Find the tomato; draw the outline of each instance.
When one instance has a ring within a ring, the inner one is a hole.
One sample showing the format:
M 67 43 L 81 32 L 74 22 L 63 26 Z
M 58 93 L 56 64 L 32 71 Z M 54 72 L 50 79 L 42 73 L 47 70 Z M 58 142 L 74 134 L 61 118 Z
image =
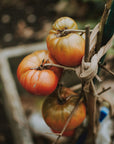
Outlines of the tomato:
M 65 131 L 63 134 L 63 136 L 72 136 L 74 134 L 75 130 L 70 130 L 72 131 Z M 60 134 L 61 132 L 62 131 L 58 131 L 51 129 L 54 133 Z
M 51 54 L 57 61 L 59 63 L 66 66 L 75 66 L 80 65 L 83 55 L 84 57 L 85 49 L 85 41 L 79 34 L 75 33 L 69 33 L 61 35 L 61 32 L 63 32 L 63 30 L 71 29 L 75 30 L 77 29 L 77 25 L 75 21 L 72 19 L 68 17 L 63 17 L 59 19 L 53 24 L 53 26 L 49 33 L 46 40 L 47 41 L 47 45 L 48 49 Z
M 48 59 L 48 63 L 56 63 L 54 59 L 52 58 L 47 50 L 40 50 L 42 51 L 37 51 L 25 57 L 21 62 L 18 67 L 17 71 L 17 75 L 18 79 L 23 87 L 29 92 L 38 95 L 48 95 L 52 93 L 55 89 L 57 85 L 61 74 L 61 70 L 60 69 L 55 67 L 51 67 L 47 69 L 42 66 Z
M 72 92 L 70 89 L 62 87 L 62 92 L 60 92 L 59 97 L 61 96 L 62 100 L 63 98 L 67 99 L 68 100 L 62 103 L 58 100 L 58 94 L 57 90 L 55 91 L 45 99 L 45 100 L 42 107 L 42 114 L 45 121 L 49 127 L 55 131 L 60 132 L 63 128 L 68 118 L 75 106 L 79 97 L 76 93 Z M 84 103 L 83 102 L 79 104 L 77 108 L 74 112 L 70 121 L 66 129 L 66 131 L 71 131 L 75 129 L 77 127 L 82 123 L 86 116 L 86 108 Z
M 52 25 L 53 30 L 57 31 L 61 31 L 65 29 L 78 29 L 78 25 L 77 24 L 72 18 L 68 17 L 62 17 L 58 19 L 57 19 L 53 25 L 53 27 Z

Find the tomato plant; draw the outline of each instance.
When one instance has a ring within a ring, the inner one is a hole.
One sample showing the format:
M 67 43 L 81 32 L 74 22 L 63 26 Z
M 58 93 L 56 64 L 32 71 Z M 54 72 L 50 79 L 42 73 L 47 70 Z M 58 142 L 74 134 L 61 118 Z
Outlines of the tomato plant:
M 68 118 L 75 106 L 79 97 L 76 93 L 72 92 L 70 89 L 66 88 L 63 87 L 58 95 L 58 90 L 54 91 L 51 95 L 46 98 L 42 107 L 42 114 L 45 121 L 49 127 L 55 131 L 60 132 L 63 128 Z M 72 116 L 72 117 L 66 129 L 66 131 L 71 131 L 73 130 L 81 124 L 85 118 L 86 114 L 86 108 L 84 104 L 85 103 L 80 103 Z M 59 98 L 58 100 L 58 96 L 60 98 L 61 96 L 62 100 L 61 102 Z
M 73 33 L 69 33 L 65 34 L 64 32 L 62 35 L 63 30 L 66 30 L 71 29 L 76 30 L 78 28 L 76 22 L 72 19 L 68 17 L 63 17 L 55 21 L 55 22 L 52 27 L 52 31 L 51 29 L 47 37 L 47 45 L 48 49 L 51 54 L 57 61 L 59 63 L 66 66 L 75 66 L 80 64 L 83 56 L 84 56 L 85 46 L 85 41 L 79 34 Z
M 50 55 L 47 50 L 40 50 L 42 51 L 37 51 L 25 57 L 21 62 L 18 67 L 17 72 L 17 76 L 21 84 L 28 92 L 38 95 L 48 95 L 52 93 L 55 89 L 58 83 L 58 81 L 60 77 L 61 73 L 61 69 L 54 67 L 49 67 L 51 68 L 44 67 L 44 64 L 48 62 L 49 63 L 56 63 L 56 62 Z

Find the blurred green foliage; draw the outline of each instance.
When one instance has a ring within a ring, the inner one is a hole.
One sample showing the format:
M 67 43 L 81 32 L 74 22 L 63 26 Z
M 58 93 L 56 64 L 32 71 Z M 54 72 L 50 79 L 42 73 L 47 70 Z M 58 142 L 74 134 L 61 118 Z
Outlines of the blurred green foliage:
M 113 39 L 112 47 L 109 49 L 107 54 L 114 56 L 114 41 Z
M 85 27 L 85 25 L 89 24 L 91 29 L 95 27 L 94 26 L 98 23 L 100 19 L 96 19 L 98 20 L 91 20 L 79 21 L 77 22 L 79 29 L 84 29 Z

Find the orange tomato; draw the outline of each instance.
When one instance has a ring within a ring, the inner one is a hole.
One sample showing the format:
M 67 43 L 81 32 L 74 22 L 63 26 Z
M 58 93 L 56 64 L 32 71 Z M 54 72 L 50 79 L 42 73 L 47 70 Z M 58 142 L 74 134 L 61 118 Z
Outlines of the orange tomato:
M 69 33 L 61 35 L 61 32 L 63 32 L 63 30 L 71 29 L 75 30 L 77 29 L 77 25 L 75 21 L 72 19 L 68 17 L 63 17 L 54 22 L 52 29 L 49 33 L 46 40 L 47 42 L 47 46 L 50 53 L 57 61 L 59 63 L 66 66 L 75 66 L 80 65 L 83 55 L 84 57 L 85 49 L 85 41 L 79 34 L 73 33 Z
M 60 132 L 63 128 L 67 120 L 75 106 L 77 102 L 77 94 L 76 94 L 67 88 L 63 88 L 61 93 L 60 94 L 61 97 L 64 98 L 69 97 L 69 98 L 66 102 L 62 103 L 61 104 L 58 100 L 58 94 L 57 90 L 53 92 L 50 96 L 48 96 L 44 102 L 44 103 L 42 107 L 42 114 L 45 121 L 49 127 L 55 131 Z M 75 129 L 77 127 L 82 123 L 86 116 L 86 108 L 84 103 L 80 103 L 77 108 L 74 112 L 70 121 L 66 129 L 66 131 L 71 131 Z M 73 95 L 75 96 L 70 96 Z M 62 97 L 61 95 L 62 94 Z
M 21 62 L 18 67 L 17 71 L 17 75 L 18 79 L 23 87 L 29 92 L 38 95 L 48 95 L 52 93 L 55 89 L 57 85 L 61 74 L 61 70 L 58 68 L 54 67 L 46 68 L 42 66 L 41 65 L 45 63 L 48 59 L 48 63 L 56 63 L 54 59 L 50 56 L 47 50 L 40 50 L 42 51 L 37 51 L 25 57 Z

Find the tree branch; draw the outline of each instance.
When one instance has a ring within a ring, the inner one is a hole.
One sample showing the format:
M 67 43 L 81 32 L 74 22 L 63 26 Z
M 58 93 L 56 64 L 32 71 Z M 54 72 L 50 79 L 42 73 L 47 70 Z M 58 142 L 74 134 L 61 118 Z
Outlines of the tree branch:
M 83 90 L 87 100 L 88 119 L 88 135 L 87 135 L 85 143 L 88 144 L 94 144 L 95 142 L 95 137 L 96 127 L 95 123 L 96 107 L 96 97 L 94 96 L 98 95 L 96 93 L 95 87 L 93 83 L 93 80 L 89 80 L 91 81 L 85 82 L 87 81 L 83 82 L 82 88 L 82 92 Z M 89 39 L 90 34 L 89 32 L 89 28 L 86 27 L 86 38 L 85 53 L 85 58 L 86 62 L 90 61 L 89 57 L 88 59 L 89 53 L 89 41 L 90 37 Z
M 75 85 L 69 88 L 73 91 L 80 90 L 82 88 L 82 84 L 79 84 Z
M 103 33 L 105 24 L 106 24 L 106 20 L 107 20 L 110 8 L 111 8 L 112 0 L 107 0 L 107 4 L 106 2 L 105 7 L 103 14 L 101 18 L 100 24 L 99 27 L 100 25 L 99 30 L 97 40 L 95 51 L 98 52 L 101 46 Z
M 99 95 L 100 95 L 107 91 L 111 89 L 111 87 L 107 87 L 109 88 L 105 88 L 100 92 L 96 94 Z
M 88 25 L 85 27 L 86 31 L 86 35 L 85 48 L 85 58 L 84 56 L 85 60 L 84 58 L 85 62 L 88 62 L 89 51 L 89 47 L 90 37 L 90 26 Z
M 113 72 L 107 68 L 103 65 L 99 63 L 99 66 L 107 72 L 113 76 L 114 76 L 114 72 Z

